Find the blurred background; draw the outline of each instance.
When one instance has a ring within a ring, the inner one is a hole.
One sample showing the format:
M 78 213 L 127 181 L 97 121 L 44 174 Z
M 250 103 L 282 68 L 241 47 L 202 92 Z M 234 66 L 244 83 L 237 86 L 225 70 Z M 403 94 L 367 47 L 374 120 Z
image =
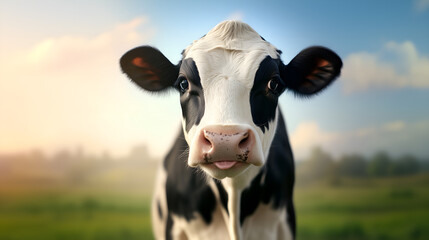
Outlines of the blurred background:
M 181 112 L 177 94 L 173 92 L 157 95 L 145 93 L 132 84 L 120 71 L 118 61 L 124 52 L 139 45 L 157 46 L 174 64 L 180 60 L 182 50 L 223 20 L 234 19 L 248 23 L 263 37 L 283 51 L 282 59 L 286 64 L 302 49 L 312 45 L 321 45 L 331 48 L 342 57 L 344 64 L 342 75 L 328 90 L 310 99 L 301 99 L 286 91 L 280 99 L 297 165 L 297 180 L 295 192 L 299 239 L 429 239 L 429 71 L 429 0 L 395 1 L 248 1 L 112 1 L 47 1 L 1 0 L 0 5 L 0 239 L 151 239 L 150 202 L 156 168 L 180 130 Z

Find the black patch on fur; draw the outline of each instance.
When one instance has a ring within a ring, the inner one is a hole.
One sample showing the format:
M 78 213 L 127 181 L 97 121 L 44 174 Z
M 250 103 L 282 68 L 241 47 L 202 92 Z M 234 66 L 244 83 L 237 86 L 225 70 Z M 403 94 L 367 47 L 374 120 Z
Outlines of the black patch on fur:
M 162 219 L 163 217 L 162 211 L 159 200 L 157 202 L 157 207 L 159 218 Z
M 280 93 L 284 91 L 285 86 L 284 82 L 280 80 L 279 73 L 279 65 L 280 61 L 277 59 L 273 59 L 268 55 L 261 63 L 255 75 L 254 83 L 250 93 L 250 104 L 252 117 L 253 121 L 257 126 L 261 128 L 262 132 L 269 128 L 269 122 L 272 122 L 275 118 L 276 109 L 278 104 L 278 99 L 279 95 L 273 93 L 268 89 L 267 84 L 272 78 L 276 76 L 280 81 L 278 86 L 282 89 Z
M 294 171 L 294 163 L 292 151 L 289 142 L 285 124 L 281 113 L 280 112 L 278 122 L 277 131 L 270 149 L 267 161 L 266 163 L 257 176 L 252 180 L 251 185 L 242 192 L 241 201 L 240 221 L 241 226 L 247 217 L 252 215 L 261 203 L 266 204 L 271 203 L 273 208 L 276 209 L 286 207 L 287 211 L 287 222 L 295 237 L 296 229 L 295 213 L 293 203 L 293 189 L 295 176 Z M 265 179 L 261 185 L 261 179 Z
M 219 193 L 221 204 L 222 202 L 222 205 L 228 214 L 229 216 L 228 205 L 228 195 L 225 189 L 221 183 L 221 182 L 215 179 L 214 180 Z
M 193 168 L 188 167 L 186 163 L 188 155 L 185 151 L 188 147 L 184 137 L 183 131 L 181 131 L 173 147 L 168 154 L 164 161 L 164 167 L 167 172 L 166 193 L 168 213 L 167 222 L 167 235 L 170 234 L 174 222 L 171 220 L 170 226 L 168 220 L 171 219 L 171 214 L 182 217 L 189 221 L 195 218 L 197 213 L 202 216 L 203 219 L 206 224 L 210 224 L 212 220 L 212 214 L 215 209 L 216 203 L 216 199 L 214 194 L 207 182 L 205 176 Z
M 165 234 L 166 240 L 171 240 L 172 238 L 172 234 L 173 222 L 171 214 L 168 214 L 166 224 Z
M 196 64 L 192 58 L 189 58 L 182 60 L 178 79 L 175 85 L 180 91 L 179 86 L 180 82 L 184 79 L 188 80 L 189 85 L 189 89 L 185 92 L 181 92 L 180 101 L 182 109 L 182 115 L 185 120 L 186 124 L 186 131 L 188 132 L 195 125 L 199 124 L 204 114 L 205 106 L 204 95 L 198 70 Z

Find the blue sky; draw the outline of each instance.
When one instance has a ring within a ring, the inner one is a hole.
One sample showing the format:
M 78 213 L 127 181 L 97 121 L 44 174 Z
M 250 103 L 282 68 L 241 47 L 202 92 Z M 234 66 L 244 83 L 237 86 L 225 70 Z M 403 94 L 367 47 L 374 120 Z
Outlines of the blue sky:
M 97 153 L 106 150 L 116 154 L 125 154 L 134 144 L 147 143 L 154 155 L 161 156 L 166 150 L 179 129 L 181 116 L 176 93 L 157 96 L 145 94 L 129 83 L 120 72 L 117 62 L 122 53 L 135 46 L 149 44 L 157 47 L 173 62 L 179 61 L 181 50 L 206 33 L 219 22 L 228 19 L 239 19 L 249 24 L 265 38 L 283 51 L 282 61 L 287 62 L 304 48 L 313 45 L 323 45 L 335 50 L 344 60 L 343 73 L 339 80 L 325 92 L 311 99 L 298 99 L 288 92 L 282 96 L 280 102 L 287 121 L 289 133 L 296 156 L 303 159 L 312 146 L 319 145 L 336 155 L 353 152 L 371 154 L 378 150 L 386 150 L 395 155 L 410 153 L 429 158 L 429 50 L 429 0 L 399 1 L 129 1 L 5 1 L 0 1 L 0 138 L 0 152 L 25 151 L 38 148 L 49 153 L 65 148 L 81 146 L 90 152 Z

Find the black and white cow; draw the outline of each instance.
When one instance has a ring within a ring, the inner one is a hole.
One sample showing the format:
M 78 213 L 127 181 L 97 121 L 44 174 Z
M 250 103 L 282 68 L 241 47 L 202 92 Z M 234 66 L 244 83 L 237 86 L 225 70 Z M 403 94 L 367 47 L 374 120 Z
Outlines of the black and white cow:
M 219 24 L 200 39 L 195 41 L 183 51 L 181 61 L 175 66 L 157 49 L 147 46 L 138 47 L 127 52 L 120 60 L 121 68 L 137 85 L 149 91 L 161 91 L 172 87 L 179 92 L 183 118 L 183 129 L 164 161 L 157 178 L 152 209 L 153 230 L 157 239 L 294 239 L 296 226 L 293 202 L 294 162 L 283 117 L 278 107 L 279 96 L 287 89 L 301 96 L 309 96 L 319 92 L 331 83 L 340 73 L 342 62 L 335 52 L 323 47 L 311 47 L 302 51 L 286 65 L 280 59 L 281 52 L 264 39 L 247 24 L 236 21 L 226 21 Z

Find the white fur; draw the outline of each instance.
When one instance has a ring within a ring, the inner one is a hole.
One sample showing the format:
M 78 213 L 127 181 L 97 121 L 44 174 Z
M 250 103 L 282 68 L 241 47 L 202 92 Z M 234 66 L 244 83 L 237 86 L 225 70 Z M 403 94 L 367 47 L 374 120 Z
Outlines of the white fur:
M 292 234 L 290 230 L 287 226 L 286 219 L 287 213 L 285 208 L 278 209 L 274 210 L 270 205 L 260 204 L 254 213 L 249 217 L 245 219 L 242 227 L 243 235 L 243 239 L 249 240 L 272 239 L 285 240 L 289 239 L 293 239 Z
M 187 221 L 187 220 L 181 217 L 177 216 L 173 214 L 172 218 L 174 222 L 172 233 L 172 239 L 187 239 L 191 240 L 210 239 L 228 239 L 228 231 L 224 221 L 223 220 L 223 216 L 221 211 L 222 205 L 218 204 L 215 209 L 212 215 L 212 221 L 210 224 L 206 224 L 200 215 L 196 213 L 191 221 Z

